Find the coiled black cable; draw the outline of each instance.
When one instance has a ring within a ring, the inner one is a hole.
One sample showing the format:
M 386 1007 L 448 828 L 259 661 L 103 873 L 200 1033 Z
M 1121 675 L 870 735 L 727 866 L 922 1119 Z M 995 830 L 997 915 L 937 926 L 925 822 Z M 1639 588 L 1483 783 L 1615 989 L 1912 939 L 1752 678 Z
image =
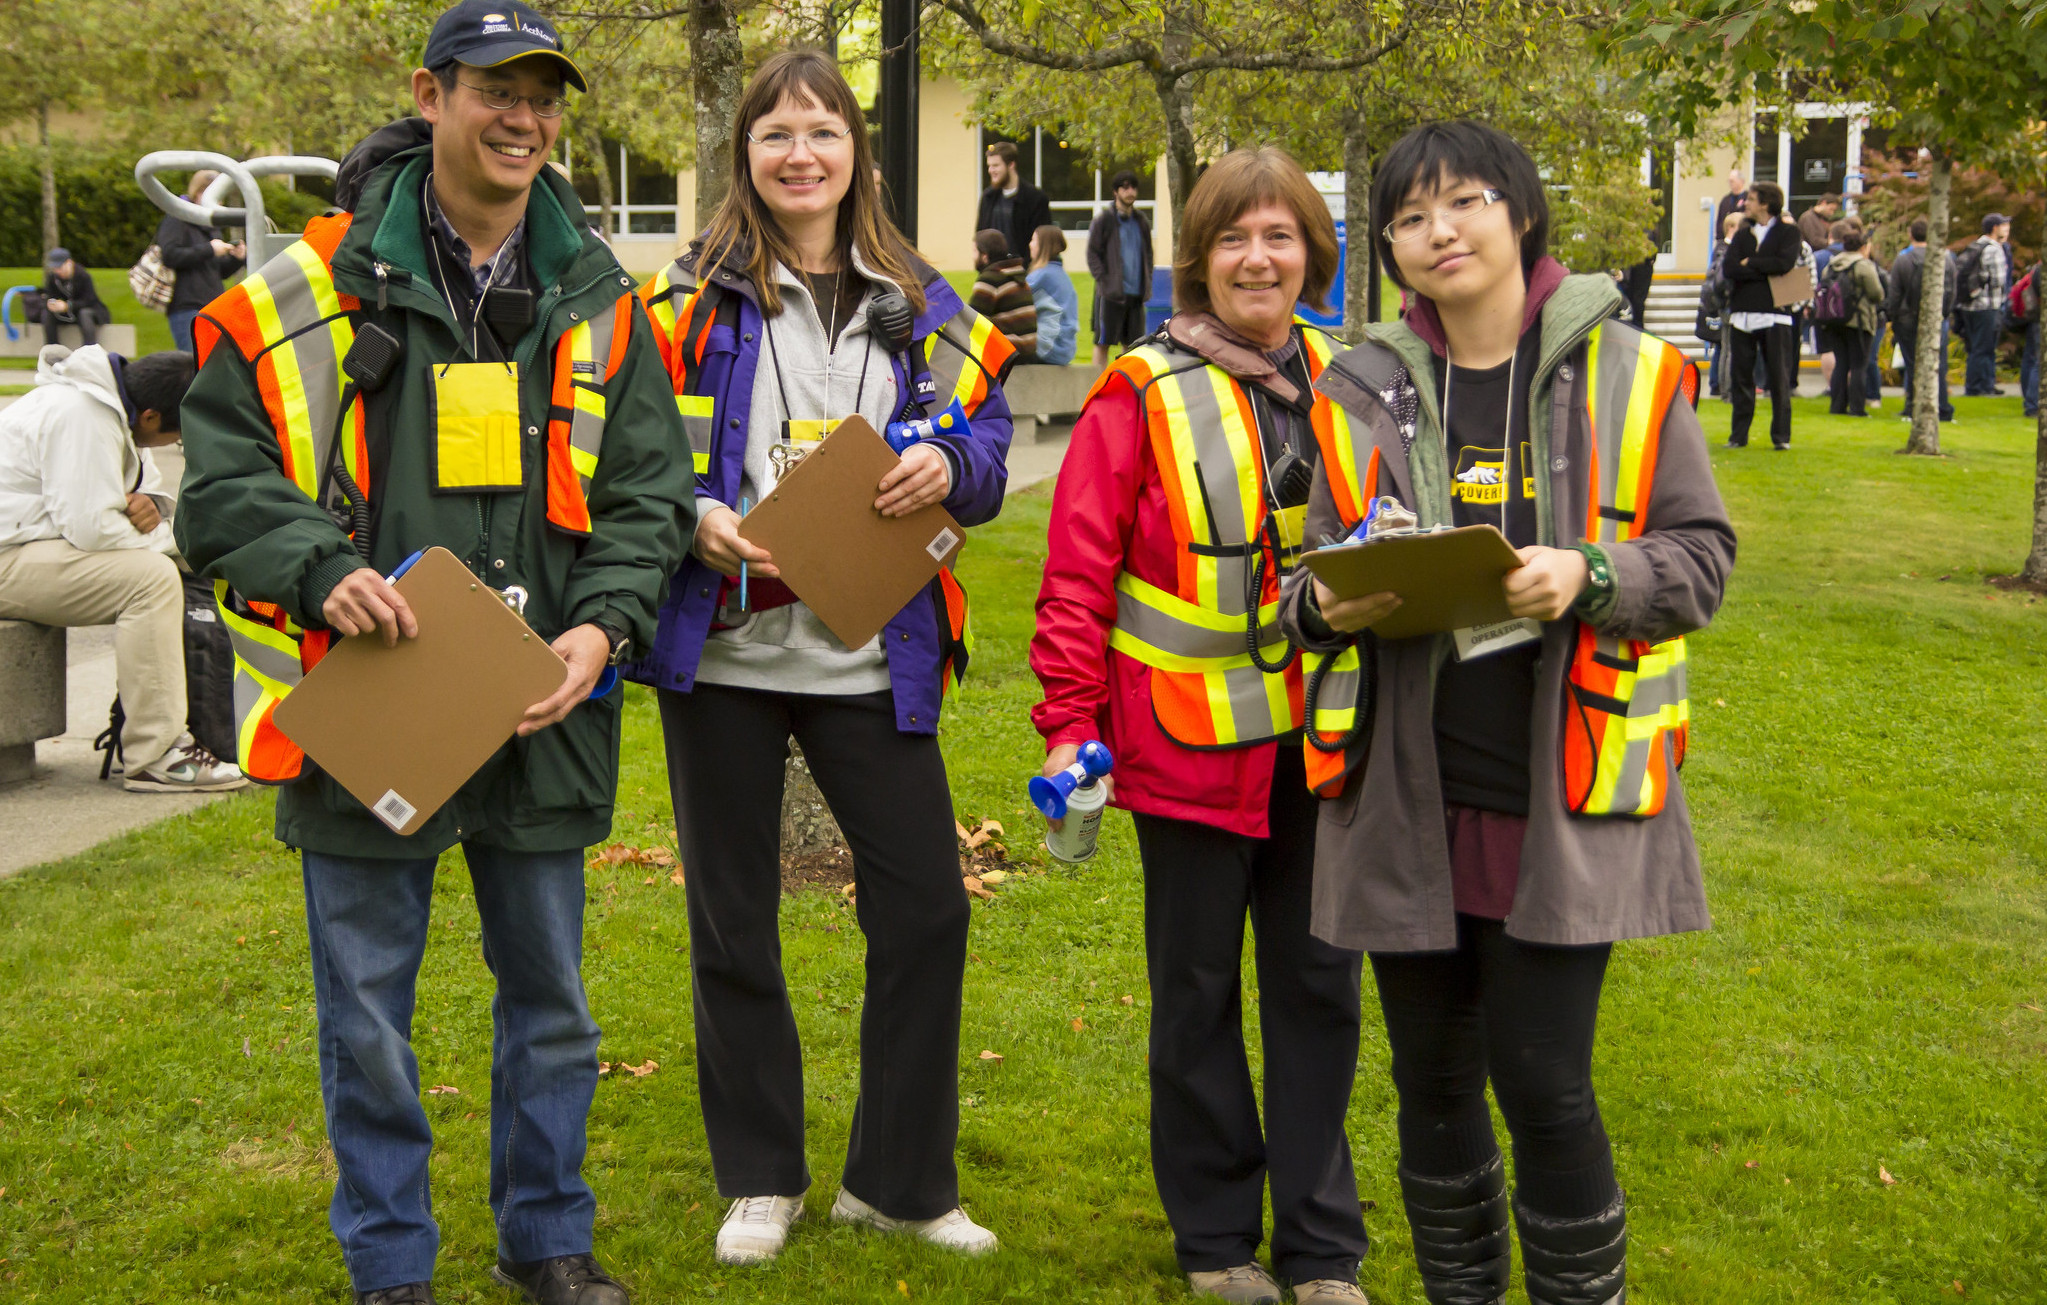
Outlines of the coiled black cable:
M 1285 656 L 1275 663 L 1265 660 L 1260 644 L 1262 595 L 1268 559 L 1267 549 L 1269 544 L 1276 564 L 1280 547 L 1274 516 L 1268 513 L 1258 530 L 1245 601 L 1247 612 L 1246 644 L 1251 664 L 1265 674 L 1280 674 L 1287 670 L 1299 655 L 1299 650 L 1289 642 Z
M 1375 684 L 1373 650 L 1362 635 L 1351 641 L 1358 654 L 1360 683 L 1351 727 L 1333 741 L 1325 739 L 1315 727 L 1315 717 L 1321 685 L 1329 670 L 1339 658 L 1340 652 L 1327 656 L 1307 675 L 1304 696 L 1305 737 L 1313 748 L 1328 755 L 1345 752 L 1361 734 L 1367 723 Z

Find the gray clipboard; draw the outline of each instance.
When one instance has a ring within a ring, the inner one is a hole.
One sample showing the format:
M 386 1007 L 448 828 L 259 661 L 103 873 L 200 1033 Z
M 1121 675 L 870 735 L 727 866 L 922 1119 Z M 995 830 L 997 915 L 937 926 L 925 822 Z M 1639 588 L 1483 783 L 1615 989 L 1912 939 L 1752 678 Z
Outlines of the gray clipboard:
M 1487 524 L 1450 530 L 1327 547 L 1303 554 L 1303 564 L 1341 599 L 1383 592 L 1396 592 L 1403 600 L 1400 607 L 1372 627 L 1375 635 L 1396 640 L 1511 619 L 1500 581 L 1522 563 L 1499 529 Z

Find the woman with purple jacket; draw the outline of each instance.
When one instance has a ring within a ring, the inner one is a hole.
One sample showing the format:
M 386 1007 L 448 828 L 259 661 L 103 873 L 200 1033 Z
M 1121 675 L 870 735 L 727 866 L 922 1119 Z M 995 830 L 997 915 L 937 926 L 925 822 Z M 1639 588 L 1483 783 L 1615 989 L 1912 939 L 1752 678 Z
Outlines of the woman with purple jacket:
M 969 428 L 912 445 L 876 488 L 876 509 L 896 517 L 939 502 L 967 526 L 991 520 L 1001 508 L 1012 422 L 999 385 L 1012 351 L 913 250 L 882 213 L 860 107 L 835 63 L 819 51 L 789 51 L 765 62 L 742 98 L 729 193 L 706 231 L 643 291 L 696 455 L 698 521 L 690 556 L 671 583 L 653 648 L 631 674 L 658 689 L 688 902 L 700 1095 L 719 1193 L 732 1202 L 716 1244 L 720 1263 L 764 1263 L 779 1254 L 811 1180 L 805 1158 L 801 1046 L 779 959 L 780 815 L 789 739 L 795 738 L 853 853 L 857 918 L 867 943 L 861 1082 L 834 1220 L 905 1232 L 963 1254 L 989 1253 L 997 1239 L 961 1211 L 956 1163 L 958 1037 L 970 905 L 962 882 L 946 771 L 935 734 L 945 677 L 965 671 L 965 594 L 945 572 L 862 647 L 847 647 L 780 580 L 772 555 L 738 536 L 739 519 L 840 420 L 859 413 L 875 427 L 961 405 Z

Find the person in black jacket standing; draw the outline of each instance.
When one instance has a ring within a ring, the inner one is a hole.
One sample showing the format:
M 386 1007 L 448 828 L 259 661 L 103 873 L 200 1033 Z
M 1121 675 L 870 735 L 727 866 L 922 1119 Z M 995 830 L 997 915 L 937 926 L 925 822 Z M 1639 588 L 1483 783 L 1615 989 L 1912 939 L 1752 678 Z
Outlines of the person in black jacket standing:
M 1782 219 L 1784 201 L 1781 187 L 1769 182 L 1756 182 L 1746 194 L 1746 213 L 1751 223 L 1735 235 L 1725 256 L 1727 276 L 1733 286 L 1729 307 L 1732 422 L 1728 448 L 1746 447 L 1755 407 L 1754 389 L 1747 383 L 1760 350 L 1767 372 L 1772 413 L 1771 434 L 1773 448 L 1781 452 L 1790 448 L 1792 371 L 1796 360 L 1796 338 L 1792 316 L 1776 306 L 1768 278 L 1786 273 L 1797 266 L 1803 242 L 1797 227 Z
M 201 310 L 224 292 L 224 278 L 243 268 L 246 256 L 246 245 L 225 243 L 215 228 L 197 225 L 167 214 L 160 223 L 155 239 L 164 265 L 177 275 L 166 310 L 176 349 L 193 352 L 192 323 Z M 184 197 L 196 204 L 218 173 L 209 170 L 194 173 Z
M 1885 312 L 1894 324 L 1893 332 L 1901 348 L 1905 396 L 1902 417 L 1910 421 L 1913 409 L 1913 371 L 1917 352 L 1923 275 L 1927 252 L 1928 222 L 1923 217 L 1911 223 L 1911 242 L 1893 263 Z M 1956 261 L 1952 253 L 1945 253 L 1946 266 L 1940 315 L 1938 421 L 1954 421 L 1955 411 L 1950 400 L 1946 361 L 1949 344 L 1949 322 L 1953 314 L 1957 277 Z
M 1018 146 L 1009 141 L 997 141 L 987 147 L 986 162 L 990 185 L 981 195 L 976 220 L 976 232 L 993 229 L 1002 232 L 1012 254 L 1028 250 L 1031 236 L 1039 226 L 1052 224 L 1050 201 L 1044 192 L 1021 180 Z
M 1136 206 L 1139 193 L 1137 174 L 1123 169 L 1112 180 L 1113 204 L 1102 207 L 1092 220 L 1086 247 L 1086 263 L 1095 280 L 1093 364 L 1098 371 L 1107 365 L 1110 348 L 1127 348 L 1147 335 L 1146 306 L 1153 277 L 1153 239 L 1150 223 Z

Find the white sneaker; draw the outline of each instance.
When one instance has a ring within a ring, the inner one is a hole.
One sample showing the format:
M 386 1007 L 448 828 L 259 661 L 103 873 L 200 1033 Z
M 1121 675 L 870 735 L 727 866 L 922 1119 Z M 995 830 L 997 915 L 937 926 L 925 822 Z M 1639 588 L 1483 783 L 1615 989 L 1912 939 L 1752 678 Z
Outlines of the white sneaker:
M 147 766 L 128 771 L 123 778 L 123 788 L 128 791 L 149 792 L 216 792 L 243 788 L 250 782 L 237 766 L 217 759 L 187 733 L 164 757 Z
M 728 1265 L 750 1265 L 768 1262 L 777 1257 L 784 1247 L 789 1229 L 802 1210 L 803 1197 L 753 1196 L 739 1198 L 733 1202 L 716 1237 L 716 1261 Z
M 830 1213 L 834 1222 L 864 1225 L 881 1231 L 909 1233 L 936 1246 L 968 1256 L 981 1256 L 998 1250 L 999 1242 L 995 1234 L 977 1224 L 959 1208 L 933 1219 L 917 1221 L 897 1220 L 881 1213 L 842 1187 Z

